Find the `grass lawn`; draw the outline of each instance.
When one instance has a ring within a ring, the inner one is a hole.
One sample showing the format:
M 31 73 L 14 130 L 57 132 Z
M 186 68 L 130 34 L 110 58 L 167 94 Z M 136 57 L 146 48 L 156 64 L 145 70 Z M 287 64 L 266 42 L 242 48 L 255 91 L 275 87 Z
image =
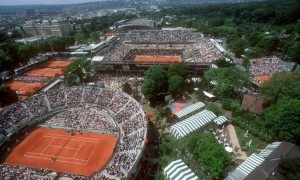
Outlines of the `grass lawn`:
M 253 153 L 259 153 L 259 151 L 257 151 L 258 147 L 261 148 L 261 147 L 265 147 L 267 144 L 259 139 L 260 138 L 256 137 L 249 133 L 247 137 L 244 137 L 244 135 L 246 132 L 247 131 L 239 127 L 235 126 L 235 128 L 239 141 L 241 148 L 252 139 L 252 142 L 250 147 L 246 149 L 245 153 L 249 156 Z

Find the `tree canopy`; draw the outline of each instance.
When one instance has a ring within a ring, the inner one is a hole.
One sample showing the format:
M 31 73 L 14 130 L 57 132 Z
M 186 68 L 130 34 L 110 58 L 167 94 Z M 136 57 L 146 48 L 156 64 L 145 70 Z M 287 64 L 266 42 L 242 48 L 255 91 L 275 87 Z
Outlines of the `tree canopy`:
M 169 79 L 172 75 L 173 76 L 177 75 L 183 77 L 181 78 L 186 78 L 187 74 L 187 65 L 185 63 L 181 62 L 179 63 L 175 63 L 171 64 L 167 72 L 167 75 Z
M 212 89 L 215 94 L 220 97 L 229 97 L 234 94 L 235 90 L 243 87 L 247 87 L 248 86 L 250 82 L 249 77 L 247 73 L 235 67 L 226 67 L 224 68 L 212 68 L 205 72 L 204 75 L 205 79 L 209 82 L 214 81 L 216 82 L 216 84 L 213 89 Z
M 10 88 L 10 87 L 5 85 L 1 85 L 0 88 L 0 107 L 4 107 L 14 103 L 18 101 L 18 97 L 15 91 Z
M 79 32 L 77 33 L 76 33 L 74 37 L 75 37 L 75 41 L 80 44 L 82 44 L 85 40 L 85 38 L 84 33 Z
M 167 80 L 166 71 L 159 65 L 153 65 L 155 66 L 151 66 L 146 72 L 145 70 L 144 78 L 144 82 L 141 88 L 141 91 L 144 95 L 151 103 L 155 103 L 167 90 Z
M 225 171 L 225 169 L 230 162 L 231 160 L 230 154 L 225 151 L 224 147 L 220 144 L 218 142 L 215 138 L 213 134 L 209 133 L 199 133 L 199 131 L 196 131 L 192 133 L 183 138 L 181 145 L 184 149 L 188 149 L 190 153 L 192 153 L 198 160 L 200 164 L 204 169 L 210 173 L 214 180 L 215 179 L 220 179 L 223 174 Z
M 264 120 L 268 124 L 272 124 L 272 128 L 275 133 L 275 137 L 284 140 L 295 143 L 300 144 L 300 125 L 299 127 L 300 121 L 300 99 L 293 99 L 285 97 L 277 102 L 277 103 L 268 108 L 264 111 Z
M 283 97 L 287 97 L 300 99 L 300 73 L 294 72 L 281 72 L 279 73 L 273 74 L 271 78 L 266 82 L 262 84 L 261 88 L 259 90 L 260 95 L 271 102 L 274 102 Z
M 122 91 L 130 95 L 132 94 L 132 89 L 129 83 L 127 82 L 125 82 L 122 87 Z
M 169 85 L 168 90 L 171 94 L 175 94 L 179 93 L 183 91 L 183 86 L 185 83 L 185 81 L 181 76 L 175 75 L 173 76 L 172 76 L 168 79 L 168 83 Z
M 179 63 L 175 63 L 171 64 L 167 72 L 168 80 L 168 92 L 174 95 L 181 93 L 182 93 L 186 84 L 185 80 L 187 76 L 187 66 L 185 63 L 181 62 Z
M 300 179 L 300 159 L 299 157 L 297 158 L 289 158 L 281 160 L 279 164 L 279 171 L 286 179 L 291 180 L 296 180 Z
M 63 72 L 65 79 L 65 84 L 68 86 L 78 85 L 81 83 L 87 83 L 90 79 L 92 75 L 93 71 L 92 66 L 91 66 L 89 61 L 85 58 L 81 58 L 81 59 L 74 61 L 66 67 L 63 71 Z

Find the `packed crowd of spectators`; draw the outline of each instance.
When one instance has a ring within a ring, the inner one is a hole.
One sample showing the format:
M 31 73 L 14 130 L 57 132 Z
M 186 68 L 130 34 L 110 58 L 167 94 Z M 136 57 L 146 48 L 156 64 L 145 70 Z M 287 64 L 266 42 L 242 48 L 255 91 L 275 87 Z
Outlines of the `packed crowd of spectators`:
M 83 131 L 88 130 L 94 130 L 105 131 L 110 133 L 118 131 L 117 130 L 117 129 L 112 121 L 113 121 L 108 115 L 96 108 L 72 108 L 58 114 L 46 121 L 45 120 L 45 124 L 52 127 L 59 126 L 61 126 Z
M 264 58 L 252 59 L 250 62 L 250 72 L 252 76 L 271 75 L 277 72 L 288 71 L 288 69 L 281 63 L 279 58 L 277 57 L 266 57 L 268 58 Z
M 98 174 L 105 179 L 114 179 L 123 178 L 126 173 L 130 170 L 137 158 L 140 154 L 143 148 L 144 144 L 144 138 L 145 136 L 147 123 L 146 123 L 144 115 L 141 108 L 136 101 L 130 101 L 126 106 L 126 110 L 121 111 L 116 115 L 122 115 L 123 117 L 119 122 L 121 129 L 121 137 L 119 146 L 117 150 L 116 155 L 107 167 L 103 171 Z M 121 168 L 124 172 L 120 171 Z M 128 112 L 125 115 L 124 112 Z
M 184 52 L 183 53 L 185 57 L 186 58 L 184 58 L 186 62 L 212 62 L 223 57 L 223 56 L 219 50 L 207 39 L 202 38 L 201 40 L 194 44 L 193 44 L 189 47 L 184 48 Z
M 31 114 L 35 116 L 40 116 L 46 114 L 50 111 L 50 108 L 46 100 L 44 99 L 47 98 L 43 95 L 36 95 L 38 96 L 33 96 L 28 100 L 23 101 L 24 105 L 26 105 L 26 108 L 29 109 Z
M 208 130 L 213 133 L 215 137 L 216 140 L 225 147 L 232 147 L 232 143 L 231 142 L 229 134 L 228 136 L 228 131 L 226 127 L 226 126 L 222 125 L 224 126 L 221 126 L 217 128 L 212 128 Z
M 12 127 L 17 124 L 22 120 L 26 118 L 30 115 L 30 111 L 26 108 L 25 108 L 23 103 L 19 102 L 16 103 L 11 105 L 7 107 L 0 112 L 0 128 L 2 128 L 6 129 Z
M 49 172 L 49 170 L 45 169 L 36 169 L 28 167 L 20 166 L 8 165 L 0 164 L 0 179 L 5 180 L 13 180 L 17 179 L 28 180 L 36 179 L 43 180 L 50 180 L 54 178 Z
M 52 78 L 43 76 L 17 76 L 13 78 L 15 79 L 13 80 L 18 81 L 33 82 L 47 82 L 52 80 Z
M 150 42 L 155 43 L 181 43 L 194 42 L 199 40 L 202 38 L 200 34 L 199 33 L 195 33 L 189 30 L 132 30 L 122 36 L 123 40 L 126 41 L 137 43 L 142 43 L 146 42 L 146 43 Z
M 197 63 L 202 62 L 210 62 L 214 61 L 223 57 L 222 53 L 218 50 L 212 42 L 205 38 L 200 37 L 193 40 L 195 41 L 188 43 L 170 43 L 162 41 L 157 40 L 157 42 L 150 42 L 130 43 L 123 41 L 118 41 L 108 52 L 105 56 L 104 61 L 133 61 L 136 55 L 155 56 L 182 56 L 184 61 L 189 62 L 193 62 Z M 133 31 L 131 36 L 134 36 L 135 31 Z M 164 31 L 167 32 L 173 32 L 171 31 Z
M 61 112 L 65 107 L 66 109 L 45 122 L 50 126 L 62 126 L 81 130 L 90 129 L 103 130 L 112 132 L 116 132 L 117 128 L 110 118 L 114 119 L 120 129 L 119 131 L 120 143 L 115 150 L 115 155 L 105 168 L 106 169 L 93 175 L 105 179 L 113 177 L 117 179 L 124 177 L 124 173 L 119 169 L 129 171 L 137 160 L 144 146 L 144 140 L 147 128 L 147 124 L 144 113 L 140 104 L 128 95 L 117 90 L 100 88 L 95 86 L 80 86 L 61 89 L 40 94 L 28 98 L 24 101 L 11 105 L 0 112 L 1 121 L 0 124 L 5 129 L 16 125 L 20 121 L 30 117 L 46 115 L 58 108 Z M 25 170 L 21 174 L 27 174 L 29 178 L 36 174 L 34 168 L 29 168 L 14 166 L 10 166 L 1 164 L 0 174 L 9 174 L 14 171 L 14 167 Z M 87 103 L 91 105 L 97 105 L 90 108 L 81 105 Z M 10 176 L 14 176 L 12 173 Z
M 274 57 L 270 57 L 251 59 L 250 61 L 250 65 L 249 69 L 252 77 L 259 76 L 270 76 L 275 73 L 279 72 L 288 71 L 288 69 L 282 64 L 280 59 L 278 57 L 272 56 Z M 242 60 L 240 59 L 236 59 L 235 62 L 238 66 L 242 66 Z
M 130 78 L 134 78 L 133 76 L 129 76 L 122 74 L 99 74 L 95 80 L 95 81 L 100 82 L 102 83 L 105 88 L 109 88 L 117 90 L 122 91 L 123 84 L 126 82 L 130 82 L 129 81 Z
M 127 25 L 136 26 L 143 26 L 154 27 L 155 25 L 155 21 L 147 19 L 140 18 L 138 19 L 133 19 L 128 21 L 120 22 L 116 25 L 120 26 L 118 27 L 123 26 L 129 26 Z

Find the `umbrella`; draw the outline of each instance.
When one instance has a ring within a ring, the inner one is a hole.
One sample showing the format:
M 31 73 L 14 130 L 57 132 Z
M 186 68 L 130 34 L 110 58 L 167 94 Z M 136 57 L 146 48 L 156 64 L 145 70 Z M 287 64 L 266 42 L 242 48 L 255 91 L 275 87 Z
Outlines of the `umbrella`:
M 233 150 L 231 147 L 227 146 L 226 145 L 225 150 L 230 153 L 234 151 Z

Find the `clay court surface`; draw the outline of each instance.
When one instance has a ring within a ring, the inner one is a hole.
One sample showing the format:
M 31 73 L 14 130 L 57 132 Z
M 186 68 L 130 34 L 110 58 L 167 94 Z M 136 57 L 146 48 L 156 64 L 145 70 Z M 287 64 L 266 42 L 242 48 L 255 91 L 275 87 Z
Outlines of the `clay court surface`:
M 25 138 L 19 145 L 14 148 L 5 161 L 6 164 L 10 164 L 26 166 L 38 168 L 45 168 L 57 171 L 68 172 L 88 176 L 100 170 L 108 160 L 112 154 L 117 139 L 116 135 L 85 132 L 82 134 L 75 133 L 74 137 L 65 133 L 65 130 L 57 129 L 53 129 L 40 127 Z M 53 161 L 53 157 L 55 157 L 55 161 Z
M 46 67 L 58 67 L 63 68 L 67 66 L 72 62 L 70 61 L 50 61 L 46 63 Z
M 46 86 L 46 83 L 40 82 L 32 82 L 16 81 L 10 81 L 12 82 L 8 82 L 6 85 L 10 87 L 10 88 L 19 92 L 19 94 L 25 94 L 25 92 L 29 92 L 32 93 L 36 92 L 36 88 L 42 88 Z
M 181 57 L 179 56 L 136 56 L 134 59 L 134 61 L 139 62 L 181 62 Z
M 63 73 L 61 68 L 38 68 L 34 69 L 23 74 L 26 76 L 41 76 L 52 77 L 56 75 L 62 75 L 62 73 Z

